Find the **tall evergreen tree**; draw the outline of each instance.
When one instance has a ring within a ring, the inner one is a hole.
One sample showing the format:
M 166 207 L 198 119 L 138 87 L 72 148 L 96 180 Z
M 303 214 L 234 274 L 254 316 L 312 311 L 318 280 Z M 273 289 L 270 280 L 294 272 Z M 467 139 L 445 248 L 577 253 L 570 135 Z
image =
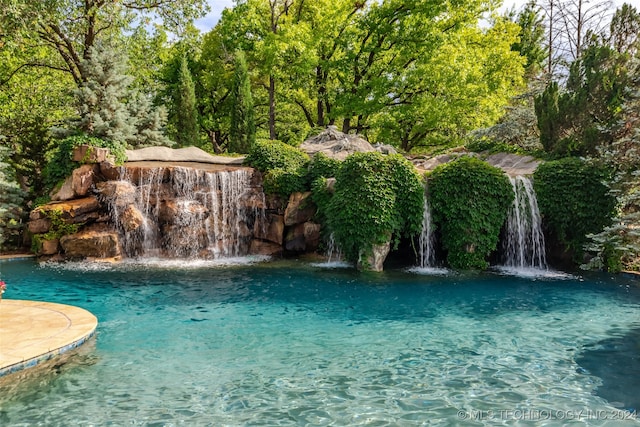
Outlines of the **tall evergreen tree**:
M 509 18 L 514 22 L 518 24 L 520 28 L 519 40 L 512 45 L 512 49 L 518 52 L 528 60 L 525 65 L 526 73 L 530 78 L 540 73 L 544 68 L 546 62 L 547 52 L 544 47 L 545 37 L 545 28 L 543 24 L 543 19 L 540 13 L 540 8 L 536 5 L 535 1 L 530 1 L 520 13 L 515 17 L 515 13 L 511 12 Z
M 177 86 L 174 96 L 174 101 L 175 113 L 174 118 L 175 122 L 176 140 L 180 146 L 195 145 L 199 145 L 198 113 L 196 102 L 195 87 L 186 57 L 182 55 L 178 76 Z
M 0 145 L 0 249 L 4 248 L 7 243 L 15 240 L 19 236 L 22 210 L 21 206 L 23 201 L 24 193 L 14 178 L 14 174 L 6 160 L 8 156 L 8 151 L 4 145 Z
M 166 122 L 166 113 L 163 107 L 153 109 L 148 98 L 131 89 L 132 78 L 127 74 L 126 59 L 110 47 L 102 45 L 92 49 L 89 59 L 83 62 L 83 69 L 87 79 L 74 91 L 77 106 L 80 116 L 79 120 L 71 122 L 73 132 L 79 131 L 91 136 L 128 145 L 134 147 L 156 145 L 171 145 L 172 143 L 163 135 L 162 130 Z
M 229 151 L 239 153 L 247 153 L 255 141 L 255 133 L 254 108 L 247 66 L 244 53 L 241 51 L 236 51 L 234 59 L 234 78 L 232 92 L 232 107 L 230 131 L 230 147 Z

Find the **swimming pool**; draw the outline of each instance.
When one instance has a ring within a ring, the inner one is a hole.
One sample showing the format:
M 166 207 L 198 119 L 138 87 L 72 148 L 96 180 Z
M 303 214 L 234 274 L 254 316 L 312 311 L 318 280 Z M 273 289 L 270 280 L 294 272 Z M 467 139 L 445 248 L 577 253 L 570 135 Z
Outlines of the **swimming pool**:
M 40 265 L 30 260 L 2 262 L 2 277 L 9 285 L 5 298 L 41 300 L 76 305 L 92 312 L 100 319 L 94 348 L 16 393 L 0 395 L 0 425 L 463 425 L 494 424 L 565 425 L 568 420 L 579 425 L 609 425 L 627 417 L 626 423 L 638 423 L 632 412 L 638 403 L 638 365 L 624 365 L 635 349 L 611 344 L 637 339 L 640 328 L 640 286 L 630 278 L 602 276 L 531 279 L 493 273 L 421 275 L 399 270 L 372 275 L 347 269 L 325 269 L 299 261 L 234 265 L 208 263 L 154 262 L 113 265 Z M 619 394 L 611 394 L 613 369 L 598 369 L 604 359 L 625 373 L 614 382 Z

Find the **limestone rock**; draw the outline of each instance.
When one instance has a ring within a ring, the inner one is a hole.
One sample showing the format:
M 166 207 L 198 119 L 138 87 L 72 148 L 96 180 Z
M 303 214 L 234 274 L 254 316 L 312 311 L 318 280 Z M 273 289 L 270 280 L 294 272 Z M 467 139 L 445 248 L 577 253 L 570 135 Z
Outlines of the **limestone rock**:
M 110 157 L 110 153 L 109 149 L 105 148 L 95 147 L 87 145 L 81 145 L 74 148 L 73 153 L 73 161 L 85 163 L 98 163 L 105 162 Z
M 297 192 L 291 194 L 284 215 L 284 222 L 286 226 L 289 226 L 303 223 L 312 219 L 315 214 L 317 209 L 311 198 L 311 192 L 305 192 L 303 193 Z
M 83 198 L 66 201 L 49 203 L 41 206 L 33 210 L 30 214 L 30 221 L 47 218 L 48 212 L 58 210 L 62 212 L 62 218 L 66 220 L 70 223 L 78 223 L 84 220 L 83 215 L 96 211 L 100 208 L 100 204 L 95 196 L 91 196 Z
M 319 152 L 325 153 L 328 157 L 340 160 L 344 160 L 347 156 L 356 152 L 372 152 L 377 150 L 367 141 L 360 136 L 341 133 L 335 126 L 328 126 L 326 130 L 315 136 L 304 141 L 299 148 L 303 151 L 312 156 Z
M 313 251 L 317 249 L 320 241 L 320 225 L 310 222 L 305 222 L 289 229 L 285 238 L 285 248 L 287 251 L 298 252 Z
M 47 218 L 41 218 L 37 219 L 28 221 L 28 229 L 30 233 L 35 234 L 39 234 L 48 232 L 51 226 L 51 221 Z
M 412 159 L 413 164 L 420 170 L 425 171 L 430 171 L 441 165 L 449 162 L 461 156 L 470 156 L 483 158 L 488 163 L 503 170 L 507 175 L 514 176 L 520 175 L 524 176 L 533 174 L 540 163 L 540 161 L 531 156 L 525 156 L 509 153 L 498 153 L 490 155 L 486 158 L 476 153 L 458 152 L 456 153 L 443 154 L 428 159 L 422 158 L 418 158 Z
M 124 175 L 125 171 L 124 167 L 120 166 L 116 166 L 112 163 L 108 162 L 101 162 L 99 166 L 99 174 L 102 180 L 111 181 L 115 181 L 120 180 L 123 175 Z
M 50 193 L 50 197 L 52 201 L 65 201 L 70 200 L 74 198 L 74 193 L 72 183 L 73 180 L 72 177 L 67 177 L 60 188 L 54 188 Z
M 131 182 L 122 180 L 124 181 L 113 181 L 101 182 L 96 185 L 96 188 L 99 194 L 105 199 L 109 201 L 109 203 L 117 208 L 123 208 L 135 202 L 136 188 Z
M 282 246 L 278 244 L 254 239 L 251 242 L 249 250 L 249 254 L 254 255 L 279 256 L 282 252 Z
M 72 186 L 74 197 L 82 197 L 86 196 L 89 192 L 90 188 L 94 185 L 95 169 L 94 165 L 83 165 L 75 169 L 72 173 Z
M 125 232 L 132 232 L 138 229 L 142 225 L 144 224 L 144 216 L 135 205 L 128 205 L 122 213 L 120 217 L 120 222 L 124 228 Z
M 379 245 L 374 245 L 372 249 L 372 255 L 368 256 L 365 260 L 360 259 L 357 264 L 357 268 L 361 270 L 366 270 L 370 271 L 379 272 L 383 271 L 383 264 L 390 250 L 390 242 Z
M 267 214 L 265 220 L 265 224 L 261 224 L 257 220 L 254 225 L 254 237 L 263 240 L 282 245 L 284 233 L 284 218 L 282 215 L 272 214 Z
M 121 256 L 121 251 L 118 234 L 115 230 L 100 226 L 93 226 L 85 229 L 77 233 L 65 236 L 60 239 L 60 243 L 65 253 L 68 258 L 109 258 Z
M 59 239 L 55 239 L 51 240 L 44 240 L 42 241 L 42 245 L 38 252 L 39 255 L 53 255 L 58 253 L 59 251 Z
M 214 156 L 196 147 L 186 147 L 178 149 L 173 149 L 166 147 L 159 146 L 157 147 L 149 147 L 136 150 L 126 150 L 127 162 L 153 161 L 172 162 L 192 162 L 231 165 L 242 165 L 244 161 L 244 157 Z

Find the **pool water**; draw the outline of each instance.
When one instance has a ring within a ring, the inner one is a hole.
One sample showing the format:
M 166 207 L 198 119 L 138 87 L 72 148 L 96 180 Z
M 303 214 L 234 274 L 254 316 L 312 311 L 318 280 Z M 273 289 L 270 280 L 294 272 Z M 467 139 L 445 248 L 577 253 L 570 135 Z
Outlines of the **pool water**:
M 250 265 L 225 265 L 206 263 L 159 263 L 108 265 L 82 264 L 40 265 L 30 261 L 2 262 L 2 277 L 9 285 L 5 298 L 41 300 L 77 305 L 90 311 L 100 319 L 94 347 L 51 375 L 14 393 L 0 395 L 0 424 L 4 426 L 35 425 L 371 425 L 567 425 L 640 425 L 633 411 L 638 402 L 637 347 L 611 344 L 637 335 L 640 328 L 640 285 L 629 278 L 601 276 L 541 279 L 521 278 L 497 273 L 426 275 L 403 271 L 366 274 L 347 269 L 326 269 L 301 262 L 261 263 Z M 611 376 L 627 369 L 631 371 L 615 378 L 615 401 L 606 392 Z M 606 358 L 616 369 L 599 369 L 602 351 L 608 351 Z

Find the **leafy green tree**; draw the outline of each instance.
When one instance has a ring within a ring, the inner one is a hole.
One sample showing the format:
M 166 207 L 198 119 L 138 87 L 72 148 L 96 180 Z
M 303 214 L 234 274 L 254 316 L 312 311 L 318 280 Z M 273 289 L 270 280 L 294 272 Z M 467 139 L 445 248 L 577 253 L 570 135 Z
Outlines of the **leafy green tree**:
M 230 151 L 237 153 L 248 153 L 251 147 L 255 142 L 255 132 L 254 109 L 248 72 L 245 57 L 243 51 L 236 51 L 234 63 L 234 80 L 231 95 L 231 100 L 233 107 L 231 114 L 230 133 Z
M 208 8 L 205 0 L 154 1 L 142 0 L 117 1 L 91 0 L 80 2 L 73 0 L 47 1 L 37 2 L 26 0 L 0 0 L 0 26 L 3 30 L 3 37 L 7 37 L 15 42 L 32 41 L 57 53 L 56 57 L 51 56 L 42 61 L 26 61 L 16 66 L 15 71 L 27 67 L 44 67 L 69 73 L 79 87 L 86 79 L 83 62 L 89 60 L 92 49 L 102 41 L 112 40 L 121 37 L 124 30 L 130 30 L 138 24 L 145 24 L 150 17 L 159 18 L 169 30 L 179 33 L 186 23 L 204 14 Z
M 176 90 L 175 94 L 174 109 L 175 113 L 174 120 L 177 141 L 180 146 L 199 145 L 198 115 L 195 92 L 195 88 L 191 73 L 189 69 L 186 57 L 183 56 L 180 65 Z
M 512 49 L 520 53 L 526 60 L 525 68 L 527 76 L 536 76 L 543 70 L 546 63 L 547 55 L 547 51 L 544 46 L 545 40 L 545 29 L 541 12 L 535 1 L 529 1 L 521 11 L 516 16 L 514 11 L 507 16 L 520 27 L 519 40 L 512 44 Z

